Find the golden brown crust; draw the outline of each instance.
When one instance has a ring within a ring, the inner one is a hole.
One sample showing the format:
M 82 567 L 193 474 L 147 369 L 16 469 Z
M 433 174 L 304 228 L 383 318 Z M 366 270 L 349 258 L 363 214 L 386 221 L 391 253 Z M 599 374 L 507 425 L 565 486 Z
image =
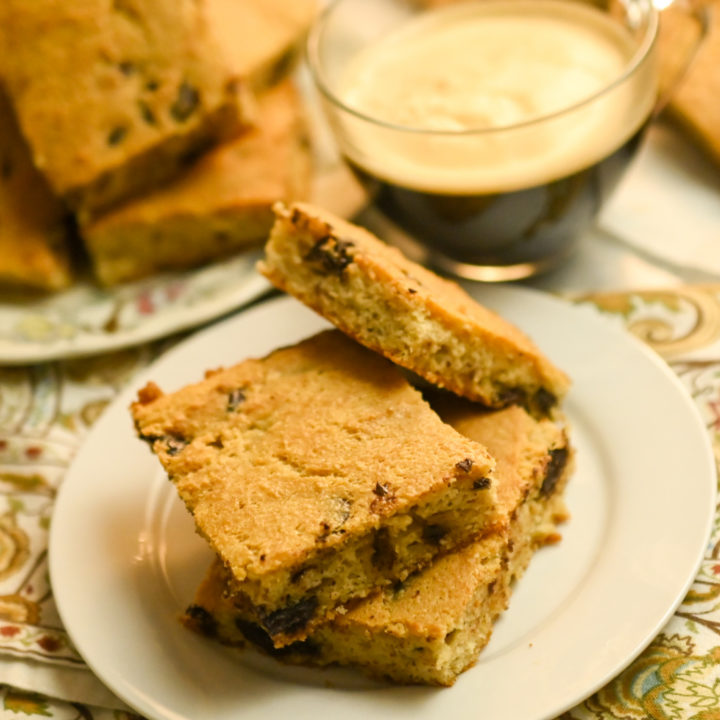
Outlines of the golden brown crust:
M 432 382 L 465 397 L 497 407 L 520 401 L 542 414 L 567 392 L 569 381 L 566 375 L 551 363 L 521 330 L 476 302 L 455 283 L 442 278 L 412 261 L 362 228 L 306 203 L 294 203 L 288 208 L 277 206 L 277 219 L 258 269 L 277 287 L 299 298 L 356 340 Z

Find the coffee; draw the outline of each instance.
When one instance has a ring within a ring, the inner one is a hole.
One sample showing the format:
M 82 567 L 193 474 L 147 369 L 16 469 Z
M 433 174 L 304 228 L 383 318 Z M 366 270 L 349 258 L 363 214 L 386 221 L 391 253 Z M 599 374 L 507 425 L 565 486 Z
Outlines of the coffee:
M 589 4 L 556 0 L 483 0 L 466 2 L 417 16 L 397 31 L 359 51 L 346 65 L 337 83 L 337 96 L 349 113 L 335 124 L 341 149 L 384 213 L 415 235 L 437 256 L 472 265 L 513 265 L 537 262 L 561 255 L 593 217 L 618 180 L 641 137 L 655 102 L 654 65 L 649 61 L 638 64 L 637 59 L 647 50 L 624 24 Z

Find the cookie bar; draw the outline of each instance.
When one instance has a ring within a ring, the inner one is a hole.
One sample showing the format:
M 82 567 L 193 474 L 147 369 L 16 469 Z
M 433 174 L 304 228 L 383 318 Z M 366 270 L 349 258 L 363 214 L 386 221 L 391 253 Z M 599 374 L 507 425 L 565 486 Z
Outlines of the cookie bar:
M 661 17 L 661 29 L 659 37 L 660 77 L 661 91 L 671 93 L 668 108 L 669 113 L 699 146 L 706 151 L 715 162 L 720 164 L 720 74 L 718 70 L 720 62 L 720 0 L 710 0 L 706 3 L 698 5 L 697 16 L 693 16 L 686 6 L 673 4 L 663 10 Z M 707 13 L 706 35 L 700 40 L 702 11 Z M 688 67 L 688 58 L 693 58 Z
M 176 178 L 139 198 L 131 200 L 82 226 L 81 232 L 97 278 L 106 285 L 132 280 L 160 271 L 183 269 L 232 254 L 253 244 L 260 245 L 267 237 L 273 222 L 272 204 L 277 201 L 303 198 L 308 195 L 311 181 L 311 160 L 306 126 L 298 93 L 290 81 L 285 81 L 259 97 L 257 123 L 254 129 L 205 153 Z
M 431 566 L 384 593 L 365 600 L 350 611 L 317 628 L 307 640 L 279 649 L 273 648 L 267 637 L 226 594 L 227 572 L 216 559 L 182 620 L 192 629 L 232 645 L 243 645 L 246 641 L 287 662 L 315 665 L 338 663 L 359 668 L 368 674 L 401 683 L 451 685 L 462 671 L 473 665 L 491 635 L 494 621 L 508 606 L 513 582 L 522 575 L 537 547 L 559 540 L 555 525 L 567 517 L 562 495 L 573 461 L 565 430 L 549 420 L 536 421 L 518 407 L 484 413 L 457 399 L 445 402 L 440 414 L 460 431 L 485 444 L 496 458 L 498 505 L 508 524 L 502 530 L 435 561 Z
M 210 375 L 202 382 L 165 396 L 153 383 L 141 391 L 132 411 L 139 435 L 150 444 L 195 520 L 196 526 L 232 574 L 234 598 L 279 647 L 304 637 L 313 627 L 332 616 L 341 604 L 403 579 L 435 557 L 494 529 L 495 495 L 492 478 L 493 460 L 484 448 L 447 426 L 390 362 L 355 343 L 334 329 L 289 347 Z
M 434 384 L 495 408 L 519 402 L 538 414 L 547 413 L 568 390 L 569 381 L 518 328 L 477 303 L 456 284 L 442 278 L 406 258 L 398 249 L 389 246 L 367 231 L 309 204 L 295 203 L 288 208 L 278 206 L 276 220 L 259 269 L 275 286 L 293 295 L 355 339 Z
M 245 122 L 246 102 L 241 83 L 208 25 L 207 0 L 157 0 L 149 4 L 135 0 L 66 2 L 62 0 L 4 0 L 0 5 L 0 50 L 3 77 L 36 166 L 47 176 L 53 190 L 75 209 L 90 213 L 157 184 L 183 167 L 189 157 L 220 138 L 234 135 Z
M 211 26 L 235 71 L 242 77 L 247 78 L 254 90 L 262 90 L 278 82 L 285 77 L 295 64 L 300 54 L 303 39 L 318 10 L 317 0 L 242 0 L 208 0 Z
M 72 277 L 69 258 L 67 213 L 63 205 L 52 193 L 45 180 L 33 166 L 29 151 L 22 137 L 6 95 L 0 89 L 0 284 L 16 287 L 25 287 L 51 291 L 63 289 L 69 285 Z

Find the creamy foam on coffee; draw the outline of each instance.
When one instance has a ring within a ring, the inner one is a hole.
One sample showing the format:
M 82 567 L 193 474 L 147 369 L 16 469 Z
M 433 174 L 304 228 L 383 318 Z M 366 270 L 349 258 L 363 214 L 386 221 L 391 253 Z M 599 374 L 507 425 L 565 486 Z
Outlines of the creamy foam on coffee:
M 469 131 L 497 129 L 489 133 L 471 133 L 460 139 L 384 130 L 360 121 L 348 120 L 341 133 L 345 133 L 344 149 L 349 158 L 376 175 L 396 183 L 434 192 L 495 192 L 536 185 L 587 167 L 624 143 L 647 118 L 655 98 L 654 80 L 647 70 L 593 102 L 555 120 L 547 120 L 525 129 L 505 133 L 497 128 L 534 121 L 585 101 L 619 78 L 632 59 L 636 45 L 624 27 L 591 6 L 547 0 L 496 0 L 462 3 L 412 19 L 400 31 L 359 53 L 348 65 L 338 93 L 346 105 L 385 123 L 434 131 Z

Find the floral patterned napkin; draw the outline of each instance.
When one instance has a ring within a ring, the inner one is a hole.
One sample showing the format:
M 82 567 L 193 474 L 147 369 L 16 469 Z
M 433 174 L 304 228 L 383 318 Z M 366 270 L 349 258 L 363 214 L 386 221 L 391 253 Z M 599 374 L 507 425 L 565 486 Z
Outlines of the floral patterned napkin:
M 94 421 L 131 378 L 176 340 L 172 339 L 87 359 L 70 360 L 18 368 L 0 368 L 0 719 L 37 716 L 61 719 L 126 720 L 137 717 L 95 678 L 79 656 L 57 615 L 48 578 L 47 541 L 54 498 L 65 472 Z M 603 689 L 563 716 L 563 720 L 720 720 L 720 520 L 718 516 L 698 578 L 672 619 L 644 653 Z M 573 299 L 594 308 L 637 335 L 664 357 L 685 385 L 700 410 L 715 449 L 716 458 L 720 459 L 720 285 L 686 287 L 664 291 L 601 293 Z

